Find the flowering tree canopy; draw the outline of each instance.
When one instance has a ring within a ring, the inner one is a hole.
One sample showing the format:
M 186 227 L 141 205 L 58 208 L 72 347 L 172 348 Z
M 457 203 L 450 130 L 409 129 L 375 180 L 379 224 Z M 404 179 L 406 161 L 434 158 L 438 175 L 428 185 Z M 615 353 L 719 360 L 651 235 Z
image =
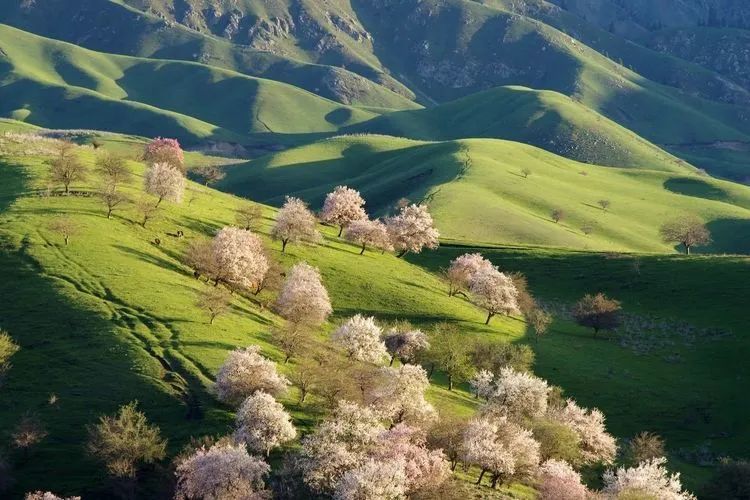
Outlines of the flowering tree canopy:
M 246 348 L 237 349 L 231 352 L 224 363 L 220 368 L 216 378 L 215 389 L 218 398 L 225 403 L 239 405 L 249 396 L 258 391 L 262 391 L 272 394 L 278 394 L 286 390 L 290 383 L 283 375 L 278 374 L 275 364 L 261 355 L 259 346 L 252 345 Z
M 347 225 L 344 235 L 347 240 L 361 246 L 360 256 L 363 254 L 369 245 L 384 252 L 394 250 L 385 224 L 379 220 L 358 219 L 353 221 Z
M 290 322 L 314 327 L 322 324 L 333 311 L 328 293 L 322 282 L 319 270 L 305 263 L 299 263 L 292 268 L 283 286 L 276 303 L 277 312 Z
M 184 154 L 177 139 L 162 138 L 158 137 L 147 144 L 144 150 L 143 158 L 148 164 L 164 163 L 184 173 L 185 169 L 184 160 Z
M 546 413 L 548 404 L 548 396 L 550 389 L 546 381 L 528 373 L 516 371 L 506 366 L 500 372 L 495 381 L 495 386 L 489 395 L 485 411 L 497 415 L 507 416 L 511 420 L 519 422 L 527 418 L 537 418 L 542 416 Z
M 382 368 L 384 375 L 383 382 L 374 390 L 369 402 L 370 406 L 376 409 L 382 417 L 394 424 L 406 423 L 411 426 L 425 428 L 437 421 L 437 413 L 432 405 L 425 400 L 425 393 L 429 386 L 429 381 L 425 370 L 419 365 L 406 364 L 396 369 L 386 367 Z
M 589 497 L 589 492 L 586 486 L 582 482 L 580 474 L 576 471 L 565 461 L 551 459 L 544 462 L 539 470 L 537 488 L 540 500 L 587 500 Z
M 388 355 L 385 345 L 380 338 L 382 330 L 375 322 L 374 317 L 367 317 L 357 314 L 347 320 L 337 329 L 332 333 L 332 340 L 345 351 L 350 359 L 375 363 L 383 361 Z
M 236 441 L 245 443 L 251 451 L 266 453 L 267 457 L 272 449 L 295 438 L 296 432 L 289 415 L 281 404 L 276 401 L 272 396 L 259 390 L 245 399 L 236 415 L 236 428 L 234 436 Z
M 264 478 L 269 474 L 270 468 L 263 460 L 249 455 L 244 445 L 229 443 L 221 443 L 208 448 L 203 447 L 177 465 L 176 469 L 177 485 L 175 497 L 181 500 L 193 499 L 216 500 L 261 500 L 266 498 Z
M 643 462 L 634 467 L 629 468 L 621 467 L 615 470 L 607 470 L 603 476 L 604 484 L 603 492 L 606 498 L 652 498 L 662 500 L 696 500 L 692 494 L 682 489 L 679 473 L 670 474 L 665 465 L 666 459 L 661 457 Z
M 572 399 L 568 399 L 562 408 L 554 408 L 548 413 L 551 418 L 572 428 L 579 435 L 582 457 L 585 463 L 603 463 L 608 464 L 612 463 L 616 455 L 617 447 L 615 439 L 606 432 L 605 418 L 602 412 L 597 409 L 588 410 L 578 406 Z
M 386 227 L 394 248 L 402 256 L 408 252 L 420 253 L 424 247 L 433 249 L 438 247 L 439 232 L 435 229 L 432 217 L 425 206 L 413 204 L 402 208 L 397 216 L 389 217 L 386 221 Z
M 518 291 L 513 283 L 513 280 L 493 267 L 487 269 L 483 268 L 473 274 L 470 283 L 470 291 L 474 300 L 477 304 L 488 312 L 488 315 L 485 324 L 489 324 L 490 319 L 498 313 L 510 314 L 519 312 L 518 301 Z
M 212 241 L 211 250 L 214 278 L 218 282 L 224 282 L 244 289 L 251 290 L 257 287 L 263 280 L 269 269 L 269 263 L 260 239 L 257 235 L 248 230 L 231 227 L 225 227 L 219 231 Z
M 399 324 L 385 332 L 384 337 L 384 342 L 388 351 L 391 356 L 391 366 L 395 358 L 399 358 L 402 362 L 409 362 L 413 360 L 417 353 L 429 349 L 430 345 L 426 333 L 407 324 L 403 325 Z
M 271 233 L 273 238 L 282 241 L 282 252 L 284 252 L 288 243 L 293 243 L 304 241 L 315 243 L 320 240 L 320 233 L 318 232 L 316 219 L 313 213 L 308 209 L 306 204 L 300 199 L 292 197 L 287 197 L 285 203 L 279 211 Z
M 354 221 L 366 219 L 367 215 L 364 209 L 365 201 L 362 197 L 359 191 L 343 186 L 337 186 L 333 191 L 327 195 L 320 215 L 322 220 L 327 223 L 340 226 L 339 237 L 344 228 Z
M 185 184 L 185 178 L 180 170 L 171 166 L 166 163 L 154 163 L 146 171 L 144 177 L 144 187 L 145 191 L 157 197 L 157 206 L 165 199 L 176 203 L 180 203 L 184 194 Z
M 464 290 L 468 290 L 474 275 L 479 271 L 490 271 L 494 269 L 490 261 L 486 259 L 479 253 L 466 253 L 452 260 L 446 274 L 449 284 L 449 296 L 453 296 Z

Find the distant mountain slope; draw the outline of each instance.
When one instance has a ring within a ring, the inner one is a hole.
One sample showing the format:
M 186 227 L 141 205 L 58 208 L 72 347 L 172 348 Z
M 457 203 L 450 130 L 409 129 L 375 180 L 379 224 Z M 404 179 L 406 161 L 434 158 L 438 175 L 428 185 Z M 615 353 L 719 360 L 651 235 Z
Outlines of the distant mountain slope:
M 528 244 L 582 249 L 664 251 L 671 248 L 661 242 L 658 232 L 661 223 L 681 213 L 694 213 L 705 218 L 714 233 L 715 251 L 750 253 L 750 236 L 744 228 L 750 215 L 750 189 L 732 183 L 684 173 L 647 171 L 592 166 L 565 159 L 531 146 L 509 141 L 478 139 L 441 142 L 421 142 L 382 136 L 361 135 L 339 137 L 268 156 L 228 170 L 228 177 L 219 185 L 222 189 L 277 205 L 289 194 L 301 196 L 315 207 L 321 206 L 326 193 L 341 183 L 362 190 L 371 213 L 386 215 L 399 199 L 428 200 L 443 237 L 450 240 L 508 244 Z M 563 209 L 567 215 L 558 225 L 549 218 L 552 209 Z M 602 198 L 611 201 L 611 208 L 606 212 L 597 205 Z M 524 179 L 523 168 L 532 172 Z
M 500 138 L 534 145 L 565 157 L 588 163 L 620 167 L 631 167 L 681 172 L 689 172 L 689 165 L 612 121 L 559 93 L 548 91 L 538 91 L 521 87 L 499 87 L 434 107 L 421 110 L 393 112 L 354 126 L 351 130 L 423 140 L 443 141 L 464 138 Z
M 179 59 L 199 62 L 237 71 L 253 76 L 279 80 L 305 89 L 330 99 L 346 104 L 403 109 L 419 107 L 410 100 L 415 96 L 408 89 L 381 71 L 367 67 L 364 76 L 340 67 L 307 63 L 267 51 L 236 44 L 222 38 L 190 29 L 185 26 L 139 10 L 115 0 L 47 0 L 43 2 L 0 2 L 0 21 L 40 35 L 70 42 L 93 50 L 110 53 L 164 59 Z
M 274 136 L 274 141 L 294 140 L 294 134 L 331 133 L 344 126 L 376 116 L 376 112 L 342 105 L 289 85 L 189 62 L 152 60 L 103 54 L 26 33 L 0 24 L 0 64 L 3 69 L 0 81 L 0 115 L 43 126 L 59 128 L 92 128 L 151 136 L 168 135 L 191 141 L 207 139 L 249 142 L 251 133 L 257 137 Z

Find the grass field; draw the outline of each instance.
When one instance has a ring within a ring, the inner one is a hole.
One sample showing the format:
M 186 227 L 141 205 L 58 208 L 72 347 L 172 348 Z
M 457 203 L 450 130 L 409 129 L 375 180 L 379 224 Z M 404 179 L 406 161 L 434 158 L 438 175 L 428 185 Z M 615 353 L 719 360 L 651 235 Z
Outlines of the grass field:
M 178 259 L 187 242 L 233 222 L 235 209 L 247 202 L 193 184 L 184 204 L 165 206 L 158 219 L 143 229 L 135 222 L 136 214 L 129 207 L 108 221 L 95 198 L 37 196 L 45 184 L 43 158 L 8 155 L 1 159 L 0 230 L 2 245 L 2 324 L 21 344 L 0 405 L 0 420 L 7 429 L 26 411 L 34 411 L 48 424 L 50 435 L 28 459 L 16 459 L 17 491 L 41 487 L 63 492 L 97 492 L 105 483 L 101 469 L 84 455 L 85 425 L 129 400 L 138 399 L 147 414 L 170 439 L 170 452 L 174 454 L 190 435 L 227 433 L 231 414 L 209 394 L 212 376 L 229 349 L 257 342 L 272 359 L 281 361 L 270 332 L 280 319 L 249 301 L 235 299 L 232 312 L 211 326 L 194 305 L 197 291 L 204 287 Z M 632 334 L 631 344 L 622 344 L 615 336 L 598 339 L 560 316 L 548 337 L 536 344 L 529 338 L 522 320 L 501 317 L 485 328 L 483 313 L 461 298 L 448 298 L 446 287 L 434 273 L 457 254 L 474 248 L 449 247 L 405 260 L 373 253 L 357 256 L 358 249 L 335 238 L 335 229 L 325 229 L 325 242 L 316 248 L 295 246 L 283 257 L 276 242 L 267 244 L 286 267 L 301 259 L 320 267 L 336 309 L 332 322 L 360 311 L 384 319 L 407 319 L 424 326 L 445 320 L 458 323 L 463 336 L 532 344 L 537 354 L 536 371 L 585 404 L 603 408 L 614 433 L 623 438 L 645 428 L 665 434 L 674 464 L 687 473 L 692 488 L 708 476 L 710 469 L 694 467 L 694 454 L 708 441 L 711 453 L 741 456 L 750 440 L 750 432 L 742 416 L 748 412 L 737 381 L 749 375 L 742 362 L 749 351 L 742 320 L 747 277 L 747 258 L 598 254 L 525 248 L 481 248 L 501 269 L 526 272 L 534 292 L 557 308 L 569 304 L 585 292 L 602 290 L 623 301 L 626 310 L 654 330 Z M 476 404 L 463 387 L 450 393 L 439 375 L 427 396 L 444 412 L 470 414 Z M 68 246 L 45 226 L 60 213 L 73 216 L 82 228 Z M 297 407 L 294 390 L 284 400 L 301 429 L 308 429 L 320 414 L 315 405 Z M 189 408 L 200 407 L 203 419 L 185 420 Z M 274 211 L 268 207 L 261 232 L 266 236 Z M 184 241 L 167 236 L 178 229 L 186 231 Z M 107 144 L 125 149 L 128 141 Z M 48 404 L 51 393 L 59 398 L 55 405 Z M 151 243 L 156 236 L 163 240 L 160 247 Z M 514 487 L 517 496 L 529 495 Z M 131 163 L 137 174 L 141 164 Z M 294 370 L 294 362 L 281 369 Z
M 346 184 L 361 190 L 372 213 L 383 216 L 402 196 L 417 201 L 427 199 L 445 240 L 514 244 L 521 243 L 555 247 L 602 250 L 668 251 L 672 248 L 661 241 L 657 230 L 665 221 L 683 212 L 695 213 L 706 220 L 714 235 L 714 245 L 706 250 L 722 253 L 750 253 L 747 221 L 750 209 L 750 189 L 737 184 L 689 173 L 610 168 L 574 162 L 528 145 L 501 140 L 477 139 L 440 142 L 421 142 L 382 136 L 345 136 L 326 140 L 272 155 L 230 169 L 220 188 L 279 206 L 287 193 L 299 195 L 316 207 L 321 206 L 324 195 L 337 185 Z M 551 220 L 550 212 L 557 208 L 563 209 L 567 215 L 558 225 Z M 605 211 L 597 204 L 600 199 L 610 199 L 611 207 Z M 523 168 L 530 170 L 529 177 L 524 179 Z M 583 232 L 587 225 L 592 229 L 590 235 Z

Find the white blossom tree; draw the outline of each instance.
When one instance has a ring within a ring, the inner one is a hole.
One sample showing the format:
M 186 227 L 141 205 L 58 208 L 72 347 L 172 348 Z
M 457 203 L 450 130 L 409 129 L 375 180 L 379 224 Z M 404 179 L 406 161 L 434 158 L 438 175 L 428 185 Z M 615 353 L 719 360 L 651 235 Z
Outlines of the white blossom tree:
M 282 253 L 285 252 L 287 244 L 303 241 L 314 243 L 318 242 L 321 238 L 317 226 L 317 221 L 314 215 L 303 201 L 294 197 L 287 197 L 285 203 L 279 211 L 274 225 L 271 232 L 273 238 L 282 242 Z
M 225 227 L 219 231 L 213 239 L 211 244 L 212 268 L 214 274 L 213 278 L 217 283 L 221 282 L 248 290 L 256 288 L 263 280 L 270 267 L 260 238 L 251 231 L 234 227 Z
M 486 259 L 479 253 L 466 253 L 452 260 L 445 274 L 449 284 L 449 296 L 454 296 L 464 290 L 468 290 L 470 286 L 473 276 L 479 271 L 490 271 L 495 269 L 490 261 Z
M 24 498 L 26 500 L 79 500 L 82 498 L 78 496 L 68 497 L 61 497 L 51 492 L 34 491 L 26 494 Z
M 488 324 L 492 317 L 499 313 L 510 314 L 519 312 L 518 299 L 518 292 L 511 278 L 493 267 L 489 269 L 481 269 L 474 273 L 470 281 L 470 291 L 476 304 L 486 310 L 488 314 L 485 324 Z
M 494 383 L 495 375 L 489 370 L 485 369 L 481 369 L 468 381 L 476 398 L 480 398 L 488 399 L 494 390 Z
M 374 317 L 367 317 L 357 314 L 347 320 L 338 328 L 333 332 L 332 337 L 333 342 L 343 349 L 346 353 L 349 359 L 375 363 L 379 363 L 389 356 L 385 345 L 381 339 L 382 330 L 375 322 Z
M 390 364 L 391 366 L 396 358 L 404 362 L 412 362 L 417 353 L 429 349 L 430 345 L 426 334 L 422 331 L 409 325 L 402 327 L 399 324 L 384 333 L 384 342 L 387 350 L 391 357 Z
M 265 489 L 265 478 L 270 471 L 270 467 L 263 460 L 249 455 L 244 445 L 231 443 L 220 443 L 207 449 L 203 447 L 177 465 L 176 471 L 177 483 L 175 498 L 182 500 L 194 499 L 213 500 L 260 500 L 270 498 Z
M 536 488 L 539 494 L 539 500 L 586 500 L 590 497 L 590 493 L 587 488 L 582 482 L 580 474 L 569 464 L 564 461 L 553 459 L 545 461 L 541 466 L 537 478 L 537 484 Z
M 397 459 L 389 461 L 375 460 L 371 458 L 356 468 L 348 470 L 344 473 L 335 490 L 334 499 L 339 500 L 398 500 L 406 498 L 407 482 L 403 460 Z
M 283 286 L 276 303 L 276 310 L 284 318 L 293 323 L 315 327 L 322 324 L 333 311 L 328 293 L 322 282 L 319 270 L 305 263 L 299 263 L 292 268 Z
M 465 461 L 477 465 L 482 470 L 476 484 L 480 484 L 485 473 L 489 472 L 493 478 L 491 483 L 493 488 L 512 478 L 523 478 L 532 476 L 536 471 L 540 460 L 539 451 L 539 444 L 534 440 L 531 432 L 512 422 L 503 417 L 497 418 L 481 417 L 470 422 L 464 432 L 463 448 Z
M 275 364 L 261 355 L 259 346 L 253 346 L 233 350 L 218 371 L 215 384 L 215 391 L 218 398 L 222 401 L 229 404 L 238 405 L 251 395 L 257 391 L 263 391 L 272 394 L 281 394 L 291 383 L 282 375 L 278 374 Z
M 327 195 L 322 209 L 320 214 L 323 221 L 327 223 L 336 225 L 340 228 L 338 236 L 340 237 L 344 229 L 354 221 L 366 219 L 367 215 L 364 209 L 365 201 L 362 197 L 359 191 L 350 188 L 346 186 L 337 186 L 332 192 Z
M 398 214 L 385 220 L 386 226 L 391 242 L 399 257 L 403 257 L 407 252 L 420 253 L 424 247 L 432 249 L 437 248 L 439 244 L 439 231 L 435 229 L 432 217 L 425 206 L 412 204 L 402 208 Z
M 264 453 L 268 456 L 271 450 L 295 438 L 297 434 L 290 417 L 282 405 L 275 400 L 270 394 L 258 391 L 246 398 L 236 414 L 236 426 L 234 437 L 236 441 L 245 443 L 251 451 Z
M 144 188 L 146 192 L 157 197 L 158 200 L 156 206 L 158 207 L 162 201 L 166 199 L 175 203 L 181 203 L 185 188 L 185 178 L 182 172 L 166 163 L 156 163 L 148 167 L 144 176 Z
M 596 408 L 590 410 L 579 407 L 571 398 L 561 408 L 552 408 L 548 413 L 551 418 L 570 427 L 579 436 L 582 457 L 584 462 L 588 464 L 600 463 L 611 464 L 616 456 L 617 448 L 615 439 L 606 431 L 604 414 Z
M 665 467 L 666 459 L 662 457 L 642 462 L 634 467 L 627 468 L 621 467 L 615 470 L 609 470 L 605 472 L 603 477 L 604 485 L 602 492 L 605 498 L 610 499 L 625 498 L 652 498 L 660 500 L 695 500 L 695 496 L 683 490 L 679 473 L 671 474 Z
M 437 420 L 437 413 L 433 406 L 425 399 L 425 393 L 429 386 L 429 382 L 426 371 L 419 365 L 406 364 L 396 369 L 386 367 L 382 368 L 384 375 L 383 380 L 371 395 L 368 404 L 377 410 L 379 414 L 393 424 L 405 423 L 414 427 L 427 428 Z
M 352 221 L 346 228 L 344 234 L 345 239 L 351 242 L 361 246 L 360 255 L 364 254 L 368 246 L 375 248 L 384 252 L 393 250 L 393 246 L 385 224 L 379 220 L 360 219 Z
M 546 413 L 548 406 L 548 397 L 550 389 L 546 381 L 529 373 L 515 371 L 511 368 L 503 367 L 495 380 L 494 389 L 490 393 L 484 411 L 494 415 L 505 416 L 514 421 L 522 421 L 527 418 L 537 418 L 542 416 Z
M 360 467 L 368 459 L 368 453 L 377 442 L 384 429 L 377 414 L 371 409 L 345 401 L 339 401 L 331 416 L 325 421 L 311 434 L 303 438 L 298 458 L 298 465 L 305 483 L 316 493 L 333 493 L 346 472 Z

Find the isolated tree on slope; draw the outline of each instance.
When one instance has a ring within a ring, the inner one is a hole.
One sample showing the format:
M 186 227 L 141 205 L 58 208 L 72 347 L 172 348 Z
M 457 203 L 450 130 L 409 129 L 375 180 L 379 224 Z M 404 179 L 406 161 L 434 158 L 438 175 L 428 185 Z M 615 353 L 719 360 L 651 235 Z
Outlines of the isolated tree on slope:
M 158 207 L 162 201 L 166 199 L 175 203 L 181 203 L 185 188 L 185 178 L 180 170 L 165 163 L 155 163 L 148 168 L 144 176 L 144 188 L 146 192 L 155 196 L 158 200 L 156 206 Z
M 161 138 L 156 138 L 151 141 L 144 149 L 143 159 L 149 164 L 164 163 L 184 174 L 185 170 L 184 159 L 184 154 L 177 139 Z
M 338 236 L 340 237 L 344 229 L 354 221 L 367 219 L 367 215 L 364 209 L 365 201 L 362 197 L 359 191 L 343 186 L 337 186 L 333 191 L 327 195 L 320 215 L 322 220 L 327 223 L 339 226 L 340 230 Z
M 360 256 L 364 253 L 368 246 L 381 250 L 382 252 L 394 250 L 385 224 L 379 220 L 360 219 L 352 221 L 346 228 L 344 233 L 345 239 L 361 246 Z
M 463 443 L 465 460 L 480 467 L 481 472 L 476 484 L 480 484 L 485 473 L 489 472 L 492 476 L 492 488 L 512 478 L 524 478 L 533 476 L 539 463 L 539 445 L 533 438 L 531 432 L 504 418 L 496 418 L 481 417 L 470 422 L 465 430 Z
M 229 311 L 231 307 L 231 296 L 229 292 L 220 288 L 208 288 L 200 291 L 196 302 L 196 306 L 206 312 L 209 316 L 209 324 L 213 324 L 217 317 Z
M 296 243 L 302 241 L 306 241 L 311 243 L 315 243 L 319 241 L 321 237 L 317 227 L 317 222 L 313 213 L 308 209 L 306 204 L 300 199 L 292 197 L 287 197 L 285 203 L 279 211 L 274 225 L 271 232 L 273 238 L 282 241 L 282 253 L 284 252 L 288 243 Z
M 249 455 L 244 445 L 231 443 L 223 443 L 214 445 L 207 449 L 203 447 L 177 465 L 176 471 L 177 483 L 175 498 L 182 500 L 194 499 L 213 500 L 262 500 L 268 498 L 265 489 L 264 478 L 270 473 L 270 467 L 263 460 Z
M 685 252 L 688 256 L 692 247 L 697 246 L 704 246 L 711 243 L 711 233 L 700 218 L 692 215 L 684 215 L 667 222 L 661 226 L 660 231 L 663 241 L 670 243 L 681 243 L 685 249 Z
M 332 337 L 333 342 L 342 348 L 346 353 L 349 359 L 374 363 L 378 363 L 384 360 L 388 355 L 385 345 L 381 339 L 382 330 L 375 322 L 374 317 L 367 317 L 357 314 L 347 320 L 337 329 L 333 332 Z
M 222 282 L 248 290 L 255 289 L 264 278 L 269 269 L 269 264 L 265 254 L 261 240 L 258 236 L 250 231 L 233 227 L 225 227 L 219 231 L 212 241 L 211 245 L 214 271 L 214 278 L 217 283 Z
M 219 370 L 216 378 L 215 389 L 218 398 L 222 401 L 229 404 L 238 405 L 246 398 L 257 391 L 262 391 L 276 395 L 286 390 L 290 383 L 283 375 L 278 374 L 275 364 L 261 355 L 259 346 L 254 345 L 243 349 L 237 349 L 231 352 Z
M 48 226 L 50 230 L 56 232 L 62 236 L 66 247 L 69 243 L 69 239 L 80 232 L 80 227 L 76 220 L 68 216 L 58 216 L 53 219 Z
M 609 470 L 605 472 L 603 477 L 604 485 L 602 492 L 606 498 L 652 498 L 662 500 L 696 500 L 692 494 L 683 490 L 681 485 L 679 473 L 670 474 L 665 465 L 667 460 L 663 457 L 640 463 L 635 467 L 627 468 L 621 467 L 615 470 Z
M 73 147 L 72 144 L 67 143 L 60 147 L 59 155 L 49 162 L 50 168 L 50 178 L 52 182 L 55 182 L 63 185 L 65 194 L 69 194 L 69 188 L 72 183 L 83 181 L 87 178 L 88 170 L 76 155 L 71 152 Z
M 586 500 L 590 497 L 590 493 L 587 488 L 582 482 L 580 474 L 573 469 L 567 462 L 553 459 L 544 462 L 540 468 L 537 480 L 538 482 L 536 488 L 539 494 L 539 500 Z
M 586 294 L 576 305 L 573 310 L 573 315 L 578 325 L 593 328 L 595 337 L 600 330 L 612 330 L 618 327 L 621 321 L 619 315 L 621 308 L 620 302 L 613 299 L 609 299 L 606 295 L 599 293 L 595 295 Z
M 433 249 L 438 247 L 439 232 L 435 229 L 432 217 L 425 206 L 413 204 L 402 208 L 397 215 L 386 219 L 386 227 L 394 248 L 400 258 L 408 252 L 420 253 L 424 247 Z
M 477 272 L 495 270 L 491 262 L 478 253 L 471 254 L 467 253 L 460 256 L 452 260 L 448 269 L 445 274 L 449 284 L 449 296 L 454 296 L 464 290 L 468 290 L 472 279 Z
M 271 450 L 295 438 L 297 434 L 290 417 L 282 405 L 275 400 L 272 396 L 259 390 L 244 400 L 236 415 L 236 429 L 234 435 L 236 441 L 245 443 L 251 451 L 262 453 L 268 456 Z
M 101 176 L 103 183 L 115 190 L 123 184 L 129 183 L 132 178 L 132 173 L 128 167 L 124 157 L 110 152 L 106 152 L 97 156 L 95 164 L 97 173 Z
M 299 263 L 292 268 L 282 289 L 276 303 L 277 312 L 284 318 L 291 322 L 312 327 L 316 327 L 322 324 L 332 312 L 331 303 L 326 289 L 322 283 L 320 274 L 317 268 L 312 267 L 305 263 Z
M 474 300 L 477 304 L 489 313 L 484 324 L 488 324 L 492 317 L 499 313 L 509 314 L 519 312 L 518 299 L 518 291 L 510 278 L 506 275 L 500 272 L 495 268 L 483 268 L 476 272 L 472 277 L 470 283 L 470 291 Z

